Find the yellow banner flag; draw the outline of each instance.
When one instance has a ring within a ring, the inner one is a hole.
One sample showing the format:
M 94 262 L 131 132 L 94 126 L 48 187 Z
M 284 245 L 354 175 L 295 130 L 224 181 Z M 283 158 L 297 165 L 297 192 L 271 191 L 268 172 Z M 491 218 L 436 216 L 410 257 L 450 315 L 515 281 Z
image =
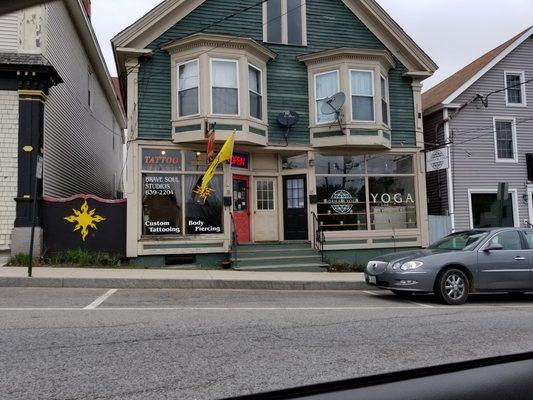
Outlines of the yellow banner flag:
M 195 189 L 194 192 L 205 201 L 214 191 L 213 189 L 208 186 L 218 166 L 222 163 L 226 161 L 231 161 L 233 153 L 234 142 L 235 136 L 235 130 L 228 138 L 218 154 L 215 158 L 211 163 L 204 175 L 200 186 Z

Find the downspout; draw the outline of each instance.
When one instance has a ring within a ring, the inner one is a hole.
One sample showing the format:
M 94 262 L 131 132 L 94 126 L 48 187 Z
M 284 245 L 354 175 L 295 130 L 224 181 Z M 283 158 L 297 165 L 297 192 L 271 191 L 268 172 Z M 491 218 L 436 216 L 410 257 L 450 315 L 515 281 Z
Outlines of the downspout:
M 451 218 L 451 227 L 452 233 L 455 232 L 455 216 L 454 195 L 453 168 L 454 166 L 450 159 L 450 167 L 446 169 L 447 181 L 448 209 L 449 215 Z M 444 134 L 444 142 L 447 143 L 446 147 L 447 147 L 449 156 L 451 160 L 452 145 L 450 141 L 449 112 L 447 108 L 443 108 Z

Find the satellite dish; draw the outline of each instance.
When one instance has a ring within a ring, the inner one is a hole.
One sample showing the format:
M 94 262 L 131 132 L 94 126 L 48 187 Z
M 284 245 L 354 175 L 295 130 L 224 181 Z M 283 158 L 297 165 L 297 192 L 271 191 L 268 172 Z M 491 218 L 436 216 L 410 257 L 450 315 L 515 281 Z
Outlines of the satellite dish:
M 294 111 L 292 111 L 288 110 L 290 111 L 285 111 L 280 113 L 277 118 L 278 122 L 283 126 L 288 129 L 295 125 L 299 120 L 299 114 Z
M 325 115 L 335 114 L 340 114 L 340 111 L 344 105 L 346 100 L 346 96 L 343 92 L 339 92 L 330 97 L 326 99 L 321 108 L 321 112 Z
M 278 115 L 277 119 L 280 125 L 282 125 L 285 129 L 284 137 L 285 137 L 286 146 L 288 146 L 288 137 L 290 129 L 299 121 L 299 117 L 298 113 L 294 111 L 289 110 L 287 111 L 282 112 Z

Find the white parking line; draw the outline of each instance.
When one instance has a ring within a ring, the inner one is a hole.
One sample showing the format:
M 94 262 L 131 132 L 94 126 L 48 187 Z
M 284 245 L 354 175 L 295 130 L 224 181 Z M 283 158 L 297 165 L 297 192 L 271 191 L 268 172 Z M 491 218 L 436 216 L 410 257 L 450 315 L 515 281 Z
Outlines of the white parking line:
M 117 291 L 117 289 L 111 289 L 104 294 L 96 299 L 91 303 L 85 307 L 84 306 L 84 310 L 94 310 Z

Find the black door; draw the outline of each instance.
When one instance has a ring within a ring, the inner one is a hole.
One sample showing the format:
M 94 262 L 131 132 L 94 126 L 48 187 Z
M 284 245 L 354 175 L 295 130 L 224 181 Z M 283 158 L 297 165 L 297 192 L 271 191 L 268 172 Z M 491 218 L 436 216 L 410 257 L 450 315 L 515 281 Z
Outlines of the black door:
M 299 176 L 287 176 L 283 177 L 284 216 L 284 240 L 308 240 L 307 190 L 306 183 L 306 175 Z

